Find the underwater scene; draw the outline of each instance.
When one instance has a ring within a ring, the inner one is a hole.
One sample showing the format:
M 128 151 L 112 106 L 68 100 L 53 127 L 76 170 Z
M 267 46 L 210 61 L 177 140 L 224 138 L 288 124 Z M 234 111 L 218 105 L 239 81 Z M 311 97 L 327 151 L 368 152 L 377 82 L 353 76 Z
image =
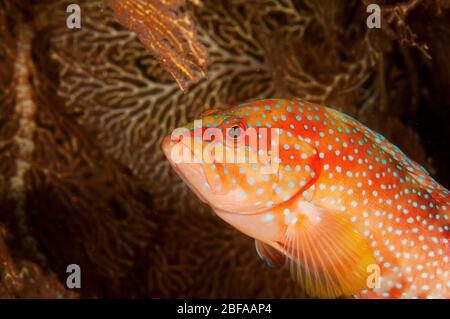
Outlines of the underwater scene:
M 400 1 L 336 0 L 0 0 L 0 299 L 183 298 L 254 299 L 450 299 L 449 254 L 450 166 L 450 0 L 406 0 Z

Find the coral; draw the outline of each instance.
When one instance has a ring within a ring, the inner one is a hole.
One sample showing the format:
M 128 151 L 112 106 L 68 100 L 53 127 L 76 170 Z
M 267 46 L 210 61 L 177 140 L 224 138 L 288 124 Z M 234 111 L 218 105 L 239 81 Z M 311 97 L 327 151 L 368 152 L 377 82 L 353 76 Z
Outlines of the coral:
M 64 15 L 55 20 L 56 36 L 52 38 L 56 58 L 61 65 L 59 94 L 66 99 L 66 108 L 77 111 L 76 117 L 79 123 L 95 134 L 106 152 L 132 170 L 133 174 L 143 179 L 152 195 L 157 209 L 190 211 L 199 207 L 199 203 L 174 174 L 159 150 L 159 143 L 163 135 L 182 123 L 192 119 L 204 108 L 223 105 L 256 97 L 285 96 L 299 96 L 335 106 L 367 122 L 399 143 L 399 147 L 410 148 L 411 144 L 395 139 L 395 134 L 387 128 L 385 118 L 406 116 L 411 101 L 395 100 L 404 98 L 409 83 L 394 81 L 389 89 L 402 92 L 387 99 L 386 84 L 393 77 L 406 76 L 408 71 L 389 64 L 377 50 L 365 27 L 365 12 L 357 0 L 346 6 L 334 4 L 327 10 L 319 10 L 327 4 L 314 1 L 306 1 L 300 5 L 290 1 L 268 1 L 261 5 L 251 5 L 245 1 L 232 1 L 232 5 L 220 2 L 204 1 L 202 7 L 191 7 L 198 22 L 200 37 L 209 52 L 208 78 L 188 86 L 190 91 L 185 94 L 163 73 L 159 64 L 148 56 L 143 47 L 137 44 L 134 35 L 122 29 L 117 30 L 112 15 L 95 10 L 95 3 L 85 4 L 84 28 L 75 32 L 65 32 L 57 27 L 63 25 Z M 417 142 L 418 149 L 407 153 L 414 154 L 419 162 L 425 162 L 423 150 Z M 398 131 L 407 130 L 402 122 L 397 120 Z M 327 31 L 330 24 L 324 21 L 332 21 L 336 30 Z M 386 103 L 399 105 L 394 109 L 386 109 Z M 344 19 L 348 12 L 355 12 L 350 19 Z M 100 26 L 92 21 L 105 21 Z M 86 78 L 91 83 L 82 85 Z
M 168 1 L 162 2 L 159 0 L 106 0 L 106 2 L 114 11 L 119 21 L 124 25 L 135 32 L 146 47 L 162 64 L 172 75 L 184 91 L 185 87 L 185 76 L 190 80 L 198 79 L 196 73 L 200 72 L 204 75 L 207 54 L 203 46 L 198 42 L 192 21 L 188 15 L 177 11 L 181 4 L 180 1 Z
M 36 298 L 40 297 L 47 298 L 76 298 L 77 294 L 72 291 L 68 291 L 59 281 L 55 274 L 43 274 L 39 266 L 35 263 L 25 260 L 12 257 L 6 242 L 8 234 L 4 227 L 0 224 L 0 263 L 2 266 L 0 269 L 0 296 L 3 298 Z
M 450 184 L 448 141 L 433 135 L 448 136 L 450 65 L 448 59 L 450 32 L 450 8 L 445 1 L 412 1 L 383 5 L 383 29 L 370 31 L 365 25 L 365 1 L 291 0 L 247 1 L 243 0 L 187 2 L 181 1 L 147 1 L 149 15 L 144 18 L 135 9 L 139 1 L 108 1 L 113 11 L 98 0 L 79 1 L 82 9 L 82 29 L 68 30 L 65 25 L 67 0 L 13 1 L 0 2 L 0 224 L 9 236 L 0 235 L 0 257 L 8 266 L 0 271 L 17 277 L 25 263 L 33 276 L 55 289 L 20 293 L 11 284 L 0 296 L 19 297 L 35 294 L 41 297 L 69 296 L 63 288 L 67 264 L 80 263 L 84 274 L 83 287 L 78 294 L 86 297 L 306 297 L 284 268 L 268 270 L 256 256 L 253 241 L 219 220 L 192 194 L 171 169 L 158 148 L 162 137 L 176 127 L 194 118 L 205 108 L 225 105 L 252 98 L 297 96 L 337 107 L 385 135 L 417 161 L 424 164 L 443 184 Z M 155 29 L 156 21 L 162 21 L 164 29 Z M 207 71 L 207 78 L 196 78 L 203 70 Z M 134 24 L 127 24 L 134 17 Z
M 42 273 L 55 272 L 64 278 L 67 265 L 75 263 L 83 268 L 87 287 L 99 283 L 89 279 L 113 278 L 117 280 L 124 275 L 139 251 L 144 248 L 155 233 L 157 221 L 148 195 L 140 184 L 133 179 L 128 170 L 103 153 L 94 140 L 64 112 L 63 102 L 56 94 L 57 77 L 50 73 L 55 68 L 45 55 L 45 42 L 36 42 L 36 34 L 21 12 L 10 15 L 16 19 L 17 28 L 8 33 L 14 54 L 2 53 L 13 64 L 10 81 L 4 82 L 6 95 L 2 97 L 0 141 L 2 146 L 1 159 L 1 220 L 10 231 L 13 245 L 19 247 L 14 253 L 21 254 L 42 267 Z M 44 290 L 42 297 L 54 296 L 51 291 Z M 32 58 L 31 47 L 39 57 Z M 49 70 L 50 74 L 36 70 Z M 39 270 L 31 272 L 38 276 Z M 0 24 L 8 22 L 2 19 Z M 11 272 L 6 269 L 0 272 Z

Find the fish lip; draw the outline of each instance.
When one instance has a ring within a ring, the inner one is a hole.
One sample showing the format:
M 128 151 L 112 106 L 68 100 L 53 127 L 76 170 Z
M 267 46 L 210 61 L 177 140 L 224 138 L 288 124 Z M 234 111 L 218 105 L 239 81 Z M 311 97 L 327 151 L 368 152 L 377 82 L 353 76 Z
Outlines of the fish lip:
M 209 205 L 214 209 L 213 200 L 208 200 L 207 196 L 203 195 L 202 193 L 194 183 L 190 182 L 184 171 L 179 167 L 179 163 L 173 161 L 170 155 L 170 148 L 163 146 L 171 140 L 169 138 L 165 138 L 161 144 L 161 148 L 163 153 L 168 160 L 171 167 L 175 170 L 177 174 L 188 187 L 202 202 Z M 206 177 L 204 172 L 196 169 L 191 169 L 191 171 L 198 179 L 200 184 L 208 183 L 207 177 Z M 196 157 L 195 153 L 182 142 L 183 143 L 183 147 L 187 148 L 191 155 L 191 156 Z M 212 196 L 220 196 L 212 192 L 211 192 Z M 194 164 L 200 165 L 200 162 Z
M 164 147 L 164 144 L 168 143 L 170 140 L 169 138 L 165 138 L 161 144 L 161 148 L 163 153 L 167 159 L 172 168 L 176 171 L 177 174 L 182 180 L 197 197 L 204 203 L 210 206 L 214 211 L 234 215 L 245 215 L 247 216 L 263 214 L 269 209 L 264 207 L 256 211 L 250 212 L 242 212 L 231 211 L 214 205 L 214 200 L 208 200 L 194 184 L 190 182 L 186 175 L 183 171 L 175 161 L 171 160 L 169 148 Z M 193 170 L 199 179 L 201 183 L 208 183 L 207 179 L 204 173 L 199 170 Z M 212 196 L 219 198 L 224 195 L 219 195 L 211 192 Z M 194 157 L 195 155 L 190 149 L 190 151 Z M 270 208 L 278 206 L 276 205 Z M 199 165 L 201 164 L 197 163 Z
M 170 152 L 169 148 L 163 146 L 170 141 L 170 138 L 165 138 L 161 144 L 161 148 L 163 153 L 167 159 L 172 168 L 176 171 L 177 174 L 188 187 L 202 202 L 207 204 L 209 203 L 205 196 L 190 182 L 183 170 L 179 168 L 178 163 L 177 163 L 171 159 Z M 193 170 L 198 177 L 201 183 L 203 183 L 207 181 L 206 177 L 203 173 L 198 170 Z M 194 157 L 196 155 L 189 149 L 189 150 Z M 183 144 L 184 147 L 188 147 L 186 146 Z
M 217 213 L 223 213 L 233 215 L 243 215 L 248 216 L 264 214 L 268 208 L 264 207 L 259 210 L 251 212 L 246 212 L 240 211 L 242 212 L 231 211 L 218 206 L 214 205 L 214 200 L 208 200 L 197 188 L 193 183 L 190 183 L 183 170 L 178 167 L 178 164 L 171 161 L 169 161 L 170 164 L 180 177 L 183 181 L 194 193 L 203 203 L 207 204 Z M 196 174 L 199 176 L 201 184 L 207 182 L 205 175 L 201 171 L 195 170 Z M 210 193 L 217 198 L 221 196 L 213 193 Z
M 215 209 L 217 210 L 221 213 L 224 213 L 232 215 L 240 215 L 251 216 L 265 214 L 267 211 L 269 209 L 264 207 L 259 210 L 251 212 L 247 212 L 243 211 L 239 212 L 232 211 L 221 208 Z M 213 208 L 215 207 L 213 206 L 212 206 Z M 272 208 L 276 206 L 271 207 Z
M 177 164 L 169 160 L 169 162 L 172 167 L 177 173 L 178 175 L 191 191 L 193 191 L 196 196 L 204 203 L 208 204 L 209 203 L 205 196 L 191 183 L 189 181 L 182 169 L 179 168 Z M 195 170 L 195 174 L 199 174 L 200 180 L 203 184 L 206 180 L 206 178 L 203 173 L 202 173 L 197 170 Z

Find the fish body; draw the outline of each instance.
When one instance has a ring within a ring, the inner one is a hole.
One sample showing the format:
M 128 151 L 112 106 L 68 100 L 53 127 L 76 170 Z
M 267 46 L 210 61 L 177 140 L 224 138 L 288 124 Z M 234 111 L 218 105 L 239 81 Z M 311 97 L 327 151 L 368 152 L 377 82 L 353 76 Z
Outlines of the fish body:
M 256 240 L 256 251 L 271 267 L 288 261 L 293 275 L 307 293 L 316 297 L 334 297 L 354 295 L 363 298 L 450 298 L 449 263 L 449 192 L 432 178 L 423 167 L 410 159 L 399 149 L 380 135 L 349 116 L 331 108 L 298 99 L 268 99 L 251 101 L 220 110 L 209 110 L 199 120 L 192 122 L 163 140 L 162 147 L 163 151 L 180 176 L 201 199 L 210 205 L 219 216 L 240 231 Z M 235 157 L 228 156 L 232 150 Z

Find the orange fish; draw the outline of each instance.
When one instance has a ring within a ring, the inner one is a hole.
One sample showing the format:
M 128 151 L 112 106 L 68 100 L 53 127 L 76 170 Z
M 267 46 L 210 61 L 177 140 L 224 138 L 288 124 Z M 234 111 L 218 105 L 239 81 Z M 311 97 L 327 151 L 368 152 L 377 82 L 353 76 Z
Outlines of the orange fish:
M 432 178 L 423 167 L 413 161 L 381 135 L 373 131 L 349 116 L 330 108 L 298 99 L 267 99 L 251 101 L 221 110 L 209 110 L 199 119 L 175 131 L 162 142 L 162 149 L 176 171 L 198 197 L 211 206 L 217 215 L 245 234 L 255 239 L 258 255 L 272 267 L 288 261 L 293 276 L 310 296 L 329 298 L 352 295 L 362 298 L 450 298 L 449 263 L 449 192 Z

